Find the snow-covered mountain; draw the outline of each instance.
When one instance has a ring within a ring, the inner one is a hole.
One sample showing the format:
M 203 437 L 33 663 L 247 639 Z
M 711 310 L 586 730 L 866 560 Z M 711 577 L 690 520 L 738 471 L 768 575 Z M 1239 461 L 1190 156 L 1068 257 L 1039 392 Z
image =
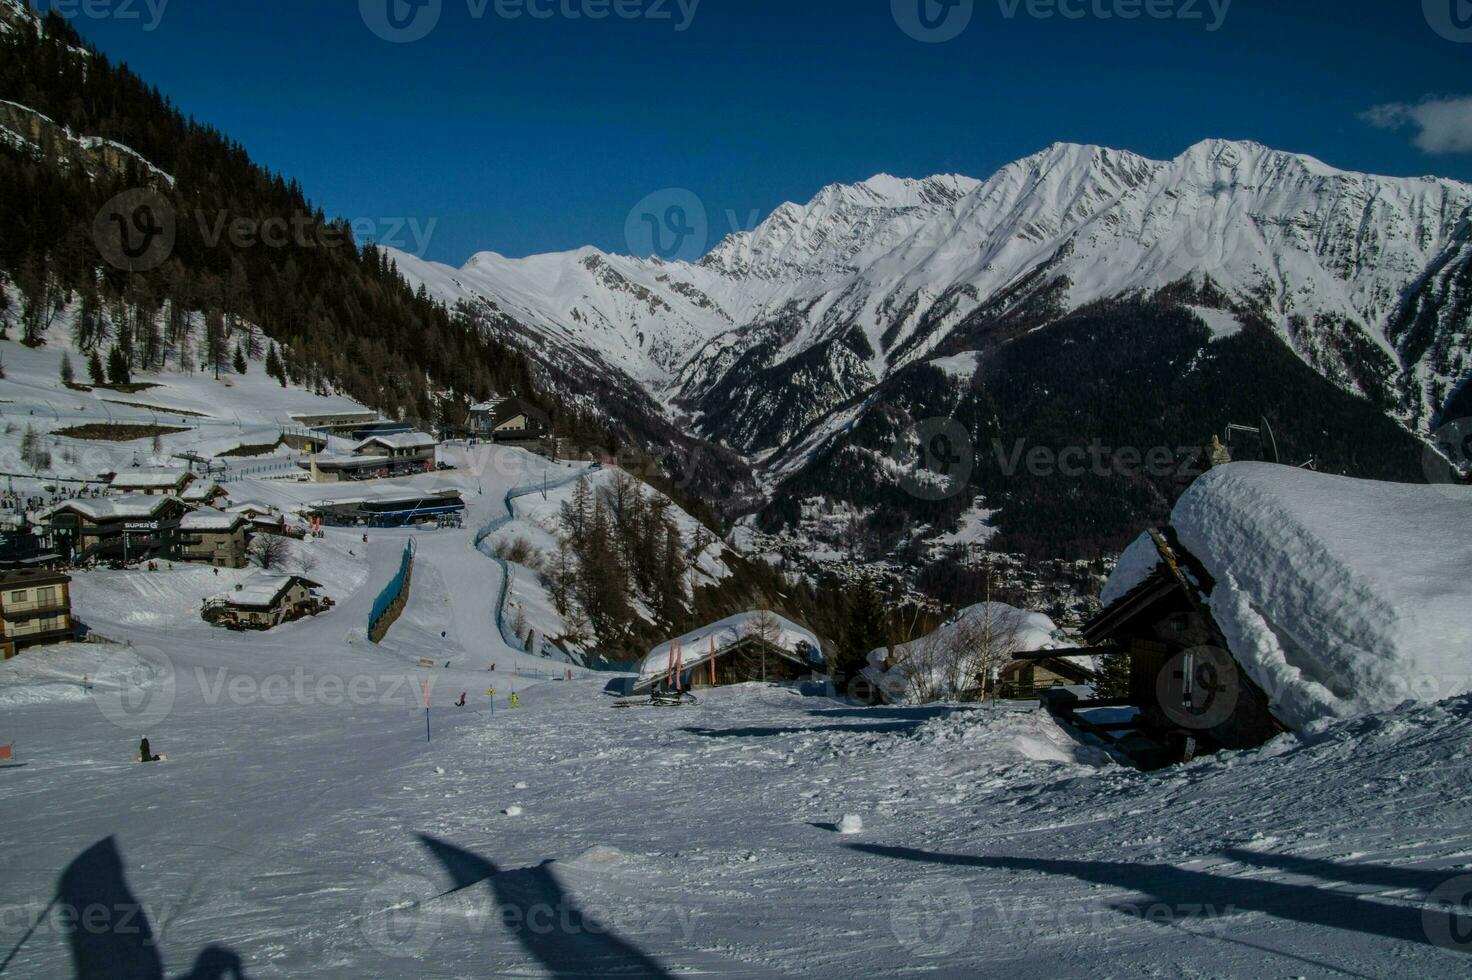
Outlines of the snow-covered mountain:
M 730 236 L 695 264 L 615 256 L 590 248 L 517 260 L 484 252 L 458 270 L 398 254 L 399 268 L 445 300 L 486 303 L 536 333 L 554 348 L 625 374 L 658 398 L 692 407 L 702 432 L 756 458 L 770 458 L 814 423 L 913 362 L 956 352 L 958 328 L 976 326 L 1031 301 L 1060 315 L 1095 300 L 1157 290 L 1183 280 L 1212 281 L 1231 302 L 1254 306 L 1304 360 L 1337 384 L 1378 401 L 1413 429 L 1428 430 L 1452 391 L 1472 372 L 1472 186 L 1449 180 L 1389 178 L 1340 171 L 1319 161 L 1252 143 L 1212 140 L 1165 162 L 1103 147 L 1057 144 L 979 181 L 954 175 L 915 180 L 879 176 L 856 185 L 826 187 L 806 205 L 783 204 L 754 231 Z

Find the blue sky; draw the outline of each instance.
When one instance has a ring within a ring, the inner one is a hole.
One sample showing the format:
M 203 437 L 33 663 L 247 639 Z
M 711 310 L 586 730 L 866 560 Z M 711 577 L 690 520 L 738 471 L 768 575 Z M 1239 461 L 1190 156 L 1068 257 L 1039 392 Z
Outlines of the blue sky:
M 457 265 L 482 248 L 518 256 L 588 244 L 626 252 L 625 220 L 640 199 L 666 188 L 688 188 L 706 204 L 713 237 L 750 224 L 785 200 L 807 201 L 824 183 L 856 181 L 882 171 L 910 177 L 953 171 L 979 177 L 1058 140 L 1099 143 L 1168 158 L 1207 136 L 1246 139 L 1314 155 L 1338 167 L 1398 175 L 1436 174 L 1472 181 L 1472 115 L 1458 98 L 1472 96 L 1472 2 L 1460 0 L 947 0 L 771 0 L 698 0 L 631 0 L 391 0 L 406 31 L 434 27 L 420 40 L 391 44 L 369 27 L 394 36 L 384 0 L 47 0 L 74 15 L 76 28 L 115 60 L 126 61 L 185 110 L 241 141 L 261 164 L 296 178 L 328 213 L 380 222 L 410 218 L 395 243 Z M 942 44 L 918 41 L 920 3 L 939 33 L 960 33 Z M 1169 17 L 1101 18 L 1148 7 Z M 1427 99 L 1439 99 L 1445 111 L 1422 110 Z M 565 16 L 601 9 L 606 19 Z M 1374 126 L 1362 114 L 1382 108 Z

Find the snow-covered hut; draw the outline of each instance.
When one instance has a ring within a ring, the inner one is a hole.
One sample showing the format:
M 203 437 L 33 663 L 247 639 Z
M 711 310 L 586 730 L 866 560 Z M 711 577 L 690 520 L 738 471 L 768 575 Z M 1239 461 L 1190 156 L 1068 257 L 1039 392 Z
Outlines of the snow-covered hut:
M 1331 721 L 1390 709 L 1407 700 L 1440 700 L 1472 692 L 1472 488 L 1371 482 L 1262 463 L 1236 463 L 1211 469 L 1187 491 L 1174 510 L 1170 527 L 1148 533 L 1129 547 L 1105 589 L 1105 611 L 1085 629 L 1088 641 L 1130 658 L 1130 702 L 1141 708 L 1141 728 L 1172 746 L 1249 748 L 1286 729 L 1301 730 Z
M 777 614 L 764 611 L 750 611 L 710 624 L 655 647 L 644 660 L 632 694 L 646 693 L 671 683 L 674 660 L 679 663 L 681 689 L 703 688 L 751 682 L 793 682 L 826 672 L 819 638 L 809 630 Z

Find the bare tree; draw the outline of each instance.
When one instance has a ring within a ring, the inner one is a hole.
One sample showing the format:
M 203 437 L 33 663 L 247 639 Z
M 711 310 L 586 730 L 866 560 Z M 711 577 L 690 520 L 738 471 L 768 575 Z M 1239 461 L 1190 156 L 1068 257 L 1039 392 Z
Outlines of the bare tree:
M 285 540 L 277 535 L 261 534 L 253 538 L 248 549 L 248 557 L 258 563 L 263 569 L 274 570 L 282 568 L 290 556 L 290 549 Z
M 769 648 L 774 649 L 780 646 L 782 629 L 780 621 L 764 604 L 746 624 L 743 632 L 745 637 L 757 641 L 760 648 L 760 675 L 763 682 L 767 681 L 767 652 Z
M 956 619 L 933 632 L 896 648 L 893 660 L 894 667 L 906 680 L 911 698 L 922 703 L 944 700 L 982 700 L 996 695 L 996 684 L 1001 672 L 1021 650 L 1022 625 L 1026 613 L 1008 606 L 984 603 L 965 611 Z

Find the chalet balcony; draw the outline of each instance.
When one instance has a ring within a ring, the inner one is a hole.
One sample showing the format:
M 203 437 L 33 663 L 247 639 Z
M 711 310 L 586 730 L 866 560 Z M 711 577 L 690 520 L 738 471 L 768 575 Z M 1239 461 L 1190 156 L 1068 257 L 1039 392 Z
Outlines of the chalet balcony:
M 4 602 L 0 607 L 0 616 L 9 621 L 34 618 L 54 614 L 69 614 L 70 604 L 68 598 L 59 597 L 39 601 L 35 600 L 24 602 Z

